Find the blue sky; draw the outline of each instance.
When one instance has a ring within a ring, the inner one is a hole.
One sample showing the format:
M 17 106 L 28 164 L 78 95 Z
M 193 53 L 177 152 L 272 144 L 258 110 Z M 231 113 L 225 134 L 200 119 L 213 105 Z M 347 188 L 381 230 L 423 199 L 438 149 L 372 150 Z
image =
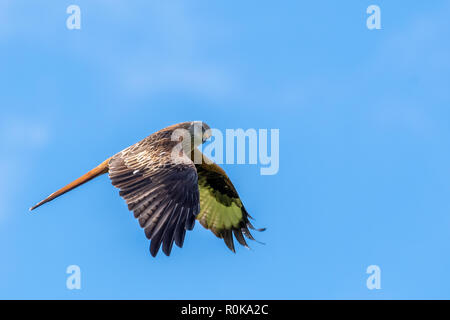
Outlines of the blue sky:
M 81 299 L 107 298 L 156 299 L 367 299 L 450 298 L 450 125 L 450 26 L 448 1 L 285 1 L 281 4 L 270 1 L 222 2 L 200 1 L 44 1 L 2 0 L 0 7 L 0 136 L 2 177 L 0 184 L 0 298 Z M 170 258 L 160 254 L 153 260 L 148 251 L 148 240 L 105 175 L 30 214 L 27 208 L 107 158 L 168 124 L 201 119 L 214 128 L 276 128 L 280 130 L 280 171 L 274 176 L 261 176 L 258 165 L 224 165 L 256 225 L 268 228 L 256 237 L 267 244 L 251 243 L 252 251 L 240 247 L 234 255 L 214 235 L 197 224 L 194 231 L 188 233 L 183 250 L 175 247 Z M 66 267 L 74 264 L 81 267 L 82 290 L 66 289 Z M 382 30 L 366 29 L 366 8 L 372 4 L 380 5 Z M 72 3 L 81 7 L 81 30 L 66 29 L 66 8 Z M 381 269 L 381 290 L 366 289 L 366 267 L 377 264 Z

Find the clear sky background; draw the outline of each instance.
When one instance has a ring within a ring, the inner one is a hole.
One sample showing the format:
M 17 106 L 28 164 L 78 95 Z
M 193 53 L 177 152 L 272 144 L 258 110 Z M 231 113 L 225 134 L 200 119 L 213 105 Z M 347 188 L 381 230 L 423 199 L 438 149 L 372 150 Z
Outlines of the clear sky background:
M 82 299 L 107 298 L 158 299 L 311 299 L 450 298 L 450 14 L 449 1 L 254 1 L 43 1 L 1 0 L 0 13 L 0 298 Z M 218 129 L 278 128 L 280 132 L 280 169 L 277 175 L 261 177 L 258 165 L 224 165 L 258 227 L 268 227 L 266 232 L 254 235 L 266 244 L 251 243 L 252 251 L 241 247 L 233 255 L 215 235 L 198 225 L 187 234 L 184 249 L 174 248 L 170 258 L 160 253 L 155 259 L 150 256 L 147 239 L 106 175 L 93 181 L 30 214 L 27 208 L 117 152 L 167 125 L 199 119 Z M 66 268 L 73 263 L 81 268 L 82 290 L 66 289 Z M 66 8 L 72 3 L 81 7 L 81 30 L 66 29 Z M 381 290 L 366 289 L 366 267 L 377 264 L 381 269 Z M 380 5 L 382 30 L 368 30 L 366 8 L 372 4 Z

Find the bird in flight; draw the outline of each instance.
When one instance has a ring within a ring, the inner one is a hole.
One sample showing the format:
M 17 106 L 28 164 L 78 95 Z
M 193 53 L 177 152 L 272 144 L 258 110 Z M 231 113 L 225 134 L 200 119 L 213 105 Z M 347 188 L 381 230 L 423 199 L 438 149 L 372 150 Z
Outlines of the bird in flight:
M 30 208 L 32 210 L 107 172 L 113 185 L 120 190 L 119 195 L 124 199 L 150 241 L 150 253 L 154 258 L 162 245 L 162 251 L 169 257 L 174 242 L 179 248 L 183 246 L 186 230 L 192 230 L 197 219 L 203 227 L 212 231 L 218 238 L 222 238 L 229 249 L 235 252 L 233 236 L 241 245 L 248 247 L 245 238 L 255 241 L 249 229 L 262 231 L 266 229 L 255 229 L 249 220 L 250 216 L 247 212 L 234 186 L 222 168 L 205 156 L 197 147 L 211 137 L 211 129 L 207 124 L 200 121 L 177 123 L 149 136 L 109 158 L 93 169 Z

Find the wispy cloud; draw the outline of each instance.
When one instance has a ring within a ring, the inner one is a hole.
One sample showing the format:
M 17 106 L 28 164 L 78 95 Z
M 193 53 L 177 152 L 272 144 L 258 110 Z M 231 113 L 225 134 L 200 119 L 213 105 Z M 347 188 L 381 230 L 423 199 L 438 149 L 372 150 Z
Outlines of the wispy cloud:
M 369 114 L 376 127 L 382 129 L 388 127 L 401 129 L 420 134 L 434 134 L 436 127 L 433 109 L 443 107 L 428 104 L 428 97 L 438 98 L 442 101 L 449 99 L 448 88 L 450 81 L 450 45 L 446 39 L 450 38 L 450 4 L 446 4 L 418 16 L 411 15 L 406 23 L 400 27 L 375 31 L 367 31 L 367 37 L 373 36 L 374 43 L 363 59 L 349 66 L 340 74 L 320 73 L 287 85 L 284 90 L 273 90 L 273 94 L 280 96 L 279 102 L 283 105 L 292 107 L 325 105 L 332 108 L 344 101 L 353 110 L 358 107 L 356 114 Z
M 209 98 L 220 98 L 231 92 L 236 81 L 234 74 L 231 70 L 226 70 L 205 59 L 201 60 L 195 57 L 201 56 L 201 41 L 206 36 L 205 29 L 198 24 L 198 19 L 180 2 L 158 2 L 146 6 L 144 12 L 142 7 L 130 6 L 124 11 L 142 23 L 140 27 L 131 24 L 134 33 L 138 30 L 132 45 L 128 47 L 115 47 L 114 41 L 107 41 L 96 54 L 99 61 L 107 69 L 114 73 L 118 83 L 125 92 L 134 95 L 150 95 L 171 90 Z M 100 5 L 113 10 L 119 19 L 123 19 L 123 11 L 114 3 L 104 2 Z M 153 32 L 147 35 L 145 26 L 151 24 Z M 131 26 L 122 26 L 125 27 L 117 32 L 126 32 Z M 92 56 L 92 52 L 85 52 L 82 54 Z M 95 35 L 91 35 L 94 42 Z M 108 55 L 108 59 L 103 58 Z
M 119 1 L 80 2 L 81 14 L 81 30 L 67 31 L 64 21 L 67 15 L 62 5 L 45 8 L 37 3 L 2 1 L 0 5 L 0 16 L 3 27 L 7 20 L 20 19 L 21 23 L 11 23 L 9 29 L 3 28 L 4 33 L 37 45 L 44 45 L 57 40 L 62 51 L 97 70 L 99 74 L 105 75 L 117 87 L 117 92 L 125 95 L 150 96 L 170 90 L 210 98 L 220 98 L 232 91 L 237 81 L 234 71 L 223 66 L 219 67 L 215 62 L 202 57 L 205 49 L 202 45 L 210 39 L 214 24 L 206 26 L 194 11 L 182 2 L 144 2 L 134 3 Z M 118 43 L 115 39 L 129 39 L 124 43 Z M 43 19 L 43 13 L 49 17 Z M 60 28 L 54 28 L 57 22 Z
M 7 152 L 2 152 L 2 157 L 0 160 L 0 167 L 2 170 L 2 179 L 0 179 L 0 223 L 6 219 L 9 209 L 11 198 L 18 193 L 23 184 L 30 169 L 30 152 L 38 148 L 41 148 L 49 142 L 50 134 L 48 126 L 42 123 L 38 123 L 33 119 L 28 119 L 24 117 L 4 118 L 0 121 L 0 147 Z
M 0 167 L 2 170 L 2 179 L 0 179 L 0 223 L 4 222 L 8 215 L 11 198 L 18 186 L 18 182 L 21 178 L 20 177 L 22 174 L 18 165 L 18 162 L 13 160 L 12 158 L 9 158 L 0 160 Z
M 17 150 L 31 148 L 41 147 L 47 143 L 49 139 L 49 127 L 41 123 L 37 123 L 35 119 L 26 119 L 22 117 L 20 118 L 6 119 L 2 119 L 0 133 L 0 141 L 2 145 L 10 150 Z
M 417 133 L 426 134 L 432 133 L 435 128 L 435 120 L 432 115 L 435 106 L 429 105 L 426 97 L 432 94 L 435 98 L 444 95 L 448 96 L 447 86 L 450 81 L 449 73 L 450 69 L 450 47 L 447 41 L 442 40 L 450 38 L 450 23 L 448 19 L 450 12 L 450 5 L 447 4 L 430 14 L 416 17 L 402 29 L 392 33 L 382 45 L 379 50 L 375 50 L 371 60 L 366 69 L 366 75 L 371 75 L 374 80 L 382 81 L 387 74 L 397 85 L 392 88 L 387 88 L 382 100 L 377 99 L 376 93 L 371 97 L 374 102 L 372 109 L 374 113 L 374 120 L 382 126 L 397 126 L 412 130 Z
M 201 65 L 191 66 L 191 67 L 173 62 L 166 65 L 151 65 L 147 64 L 144 68 L 133 66 L 124 67 L 121 71 L 121 76 L 123 88 L 129 93 L 135 95 L 151 94 L 161 92 L 173 90 L 212 98 L 217 97 L 221 97 L 229 93 L 233 82 L 229 74 L 222 70 L 212 67 Z
M 0 37 L 5 37 L 9 32 L 9 28 L 10 28 L 12 24 L 10 22 L 10 16 L 9 7 L 11 6 L 12 2 L 11 0 L 4 0 L 0 2 L 0 22 L 1 20 L 0 27 Z
M 117 44 L 110 36 L 105 36 L 106 29 L 101 27 L 89 29 L 82 29 L 83 39 L 88 45 L 73 47 L 73 50 L 87 62 L 111 74 L 111 78 L 124 94 L 135 96 L 149 96 L 168 91 L 180 92 L 213 99 L 222 97 L 232 91 L 237 81 L 235 71 L 221 67 L 206 58 L 200 59 L 203 50 L 202 43 L 209 35 L 211 27 L 203 26 L 194 12 L 188 10 L 183 2 L 155 2 L 137 5 L 129 3 L 125 5 L 117 2 L 104 1 L 96 4 L 96 10 L 107 13 L 102 21 L 100 16 L 99 23 L 109 27 L 110 34 L 129 39 L 126 45 Z

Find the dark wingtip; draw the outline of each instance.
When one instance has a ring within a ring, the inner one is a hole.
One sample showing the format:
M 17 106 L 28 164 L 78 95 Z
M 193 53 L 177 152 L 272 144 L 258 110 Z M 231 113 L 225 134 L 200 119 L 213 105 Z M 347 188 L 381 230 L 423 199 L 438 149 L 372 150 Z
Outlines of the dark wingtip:
M 255 231 L 261 232 L 266 230 L 266 228 L 255 228 L 250 221 L 247 220 L 246 223 L 247 226 L 251 229 Z
M 155 249 L 154 251 L 154 247 L 153 249 L 150 243 L 150 247 L 149 250 L 152 257 L 156 257 L 157 254 L 159 250 L 159 246 L 156 251 Z
M 234 244 L 233 235 L 231 230 L 225 230 L 225 231 L 222 235 L 222 237 L 227 247 L 234 253 L 236 253 Z
M 262 232 L 266 230 L 266 228 L 261 228 L 257 229 L 253 228 L 254 231 Z M 265 245 L 267 244 L 264 242 L 258 241 L 260 240 L 252 239 L 255 241 L 260 244 Z
M 173 239 L 170 244 L 167 246 L 164 242 L 162 249 L 163 253 L 167 256 L 169 257 L 170 256 L 173 245 L 173 241 L 174 243 Z
M 257 240 L 255 239 L 248 228 L 249 228 L 255 231 L 262 232 L 266 230 L 266 228 L 258 228 L 260 229 L 254 228 L 254 227 L 251 223 L 247 221 L 247 223 L 245 227 L 240 230 L 242 230 L 245 237 L 258 243 L 261 244 L 265 245 L 265 243 Z

